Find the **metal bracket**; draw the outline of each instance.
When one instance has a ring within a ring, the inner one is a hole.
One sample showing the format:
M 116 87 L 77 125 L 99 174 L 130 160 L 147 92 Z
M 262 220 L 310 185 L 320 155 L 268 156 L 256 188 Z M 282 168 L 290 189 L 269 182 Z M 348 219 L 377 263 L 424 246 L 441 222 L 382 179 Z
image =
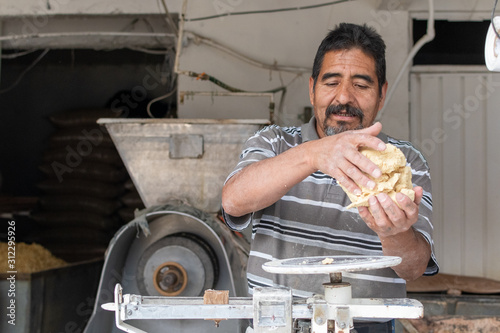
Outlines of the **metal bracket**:
M 146 332 L 123 322 L 126 318 L 125 319 L 125 314 L 123 310 L 125 309 L 124 301 L 122 291 L 123 293 L 123 289 L 120 284 L 116 284 L 115 288 L 114 293 L 115 302 L 113 303 L 104 304 L 102 307 L 106 310 L 110 310 L 115 311 L 115 321 L 117 328 L 118 328 L 126 332 L 141 333 L 148 333 Z M 125 295 L 128 296 L 130 295 Z
M 169 147 L 169 157 L 172 159 L 176 159 L 191 158 L 198 159 L 203 157 L 204 151 L 204 140 L 203 135 L 183 134 L 174 134 L 170 136 Z
M 338 307 L 336 312 L 335 328 L 335 332 L 341 333 L 344 332 L 350 332 L 350 329 L 353 328 L 353 321 L 351 316 L 350 315 L 350 311 L 349 307 L 345 306 L 347 307 Z
M 253 320 L 255 333 L 261 333 L 271 331 L 277 333 L 290 333 L 292 330 L 292 295 L 290 289 L 264 288 L 254 288 L 253 302 L 254 308 Z
M 328 333 L 328 305 L 326 301 L 323 297 L 316 296 L 311 299 L 313 308 L 313 316 L 311 320 L 312 332 L 319 333 Z M 309 299 L 308 302 L 309 304 Z

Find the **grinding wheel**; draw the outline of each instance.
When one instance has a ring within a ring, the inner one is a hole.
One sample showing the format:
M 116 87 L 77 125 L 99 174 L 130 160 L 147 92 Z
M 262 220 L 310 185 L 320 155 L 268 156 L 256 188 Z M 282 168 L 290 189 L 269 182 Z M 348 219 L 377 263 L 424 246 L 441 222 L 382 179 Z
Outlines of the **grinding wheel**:
M 218 264 L 215 255 L 210 247 L 199 238 L 192 235 L 183 233 L 163 238 L 149 246 L 142 254 L 138 263 L 136 276 L 138 287 L 142 295 L 161 296 L 201 296 L 204 290 L 214 288 L 218 277 Z
M 123 294 L 129 294 L 149 296 L 162 296 L 155 286 L 164 292 L 173 293 L 180 291 L 178 297 L 200 297 L 203 289 L 228 290 L 230 296 L 246 296 L 248 288 L 244 269 L 250 245 L 237 237 L 215 216 L 183 204 L 174 203 L 152 208 L 124 226 L 116 233 L 108 248 L 93 312 L 88 324 L 85 329 L 84 333 L 124 333 L 116 327 L 114 316 L 102 308 L 103 304 L 113 301 L 115 285 L 119 282 L 123 288 Z M 221 333 L 221 328 L 215 327 L 213 321 L 165 319 L 154 320 L 138 319 L 133 321 L 135 327 L 146 332 L 188 332 Z M 248 324 L 247 320 L 228 320 L 222 324 L 225 332 L 244 333 Z M 148 233 L 141 231 L 143 218 L 147 219 Z M 204 274 L 198 287 L 192 280 Z M 187 254 L 187 258 L 192 258 L 195 265 L 188 264 L 183 252 Z M 182 279 L 187 275 L 187 282 L 184 288 Z

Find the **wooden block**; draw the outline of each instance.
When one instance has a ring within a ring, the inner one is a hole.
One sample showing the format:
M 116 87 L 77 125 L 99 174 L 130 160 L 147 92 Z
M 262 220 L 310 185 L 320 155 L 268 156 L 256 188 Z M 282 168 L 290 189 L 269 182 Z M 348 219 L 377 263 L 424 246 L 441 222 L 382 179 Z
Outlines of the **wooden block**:
M 227 290 L 215 290 L 209 289 L 205 291 L 203 298 L 204 304 L 229 304 L 229 291 Z M 214 320 L 216 327 L 220 327 L 219 326 L 220 321 L 225 319 L 204 319 L 207 320 Z

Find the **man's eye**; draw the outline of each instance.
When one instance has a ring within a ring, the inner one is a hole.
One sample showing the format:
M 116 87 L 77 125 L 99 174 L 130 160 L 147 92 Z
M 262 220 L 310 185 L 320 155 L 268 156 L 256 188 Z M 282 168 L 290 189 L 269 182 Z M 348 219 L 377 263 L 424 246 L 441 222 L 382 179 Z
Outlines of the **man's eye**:
M 336 82 L 329 82 L 324 85 L 331 87 L 336 86 L 339 84 Z
M 355 84 L 355 88 L 356 87 L 360 89 L 368 89 L 369 87 L 369 86 L 362 84 Z

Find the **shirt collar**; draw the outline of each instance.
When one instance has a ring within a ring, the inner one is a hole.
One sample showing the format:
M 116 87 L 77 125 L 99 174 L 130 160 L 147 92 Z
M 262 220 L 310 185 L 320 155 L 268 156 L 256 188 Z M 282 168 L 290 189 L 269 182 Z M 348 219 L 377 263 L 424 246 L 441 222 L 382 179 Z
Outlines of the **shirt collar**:
M 309 122 L 304 124 L 301 126 L 301 130 L 303 142 L 305 142 L 319 139 L 319 137 L 316 130 L 316 120 L 314 116 L 312 116 Z

